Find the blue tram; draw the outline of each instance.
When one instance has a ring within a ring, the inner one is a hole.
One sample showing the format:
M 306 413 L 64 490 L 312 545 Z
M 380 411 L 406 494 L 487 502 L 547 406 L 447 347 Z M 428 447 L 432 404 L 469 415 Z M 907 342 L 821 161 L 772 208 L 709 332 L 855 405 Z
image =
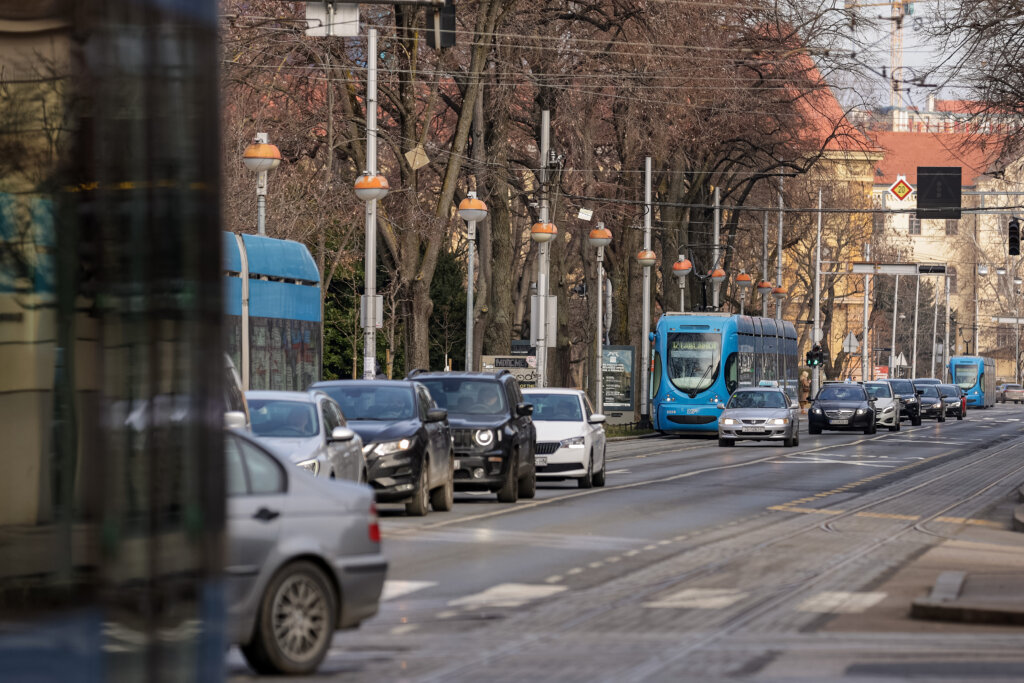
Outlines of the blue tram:
M 996 379 L 995 364 L 993 358 L 974 356 L 952 356 L 949 361 L 949 370 L 952 381 L 960 387 L 966 394 L 966 401 L 968 406 L 986 408 L 994 405 L 996 398 Z
M 653 355 L 651 383 L 651 417 L 656 429 L 662 432 L 716 432 L 719 413 L 716 403 L 725 401 L 738 387 L 756 386 L 763 382 L 777 382 L 795 402 L 797 398 L 798 354 L 796 329 L 792 323 L 768 318 L 717 313 L 672 313 L 661 317 L 653 334 Z
M 302 243 L 253 235 L 224 232 L 223 238 L 224 298 L 227 337 L 226 350 L 239 371 L 245 390 L 302 390 L 321 378 L 322 351 L 321 347 L 322 329 L 319 270 L 309 250 Z

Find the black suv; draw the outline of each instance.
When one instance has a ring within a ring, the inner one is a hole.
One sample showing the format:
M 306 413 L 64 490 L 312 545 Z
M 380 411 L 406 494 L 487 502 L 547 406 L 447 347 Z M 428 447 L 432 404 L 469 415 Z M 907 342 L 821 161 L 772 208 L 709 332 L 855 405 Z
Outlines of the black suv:
M 404 502 L 407 514 L 421 516 L 428 512 L 428 504 L 436 511 L 450 511 L 453 505 L 454 479 L 453 475 L 454 453 L 446 411 L 438 408 L 425 387 L 416 382 L 383 380 L 340 380 L 316 382 L 310 388 L 326 393 L 339 404 L 350 428 L 362 438 L 367 467 L 367 481 L 374 489 L 378 502 Z
M 899 399 L 900 405 L 900 419 L 910 419 L 912 426 L 919 426 L 921 422 L 920 404 L 914 384 L 910 379 L 889 379 L 888 382 L 894 395 Z
M 860 383 L 825 383 L 812 403 L 808 414 L 809 434 L 820 434 L 823 429 L 834 430 L 863 430 L 864 434 L 874 434 L 876 430 L 876 417 L 875 402 Z
M 534 498 L 536 489 L 536 470 L 535 463 L 536 431 L 531 418 L 533 406 L 525 403 L 516 379 L 506 369 L 495 374 L 468 372 L 430 372 L 414 370 L 406 377 L 423 384 L 440 407 L 447 409 L 453 437 L 455 454 L 455 490 L 488 490 L 497 493 L 499 502 L 514 502 L 519 498 Z

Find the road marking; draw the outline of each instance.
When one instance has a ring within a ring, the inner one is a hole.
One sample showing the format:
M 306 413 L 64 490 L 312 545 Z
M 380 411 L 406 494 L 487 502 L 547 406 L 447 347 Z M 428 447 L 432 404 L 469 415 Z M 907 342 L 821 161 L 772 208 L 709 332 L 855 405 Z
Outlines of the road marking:
M 628 469 L 615 469 L 617 470 L 612 470 L 607 472 L 606 474 L 620 474 L 629 473 L 632 471 Z
M 554 575 L 545 579 L 545 583 L 553 584 L 561 582 L 563 578 L 561 575 Z
M 518 607 L 533 601 L 549 597 L 566 590 L 567 586 L 541 585 L 510 583 L 503 583 L 478 593 L 449 601 L 448 605 L 454 607 L 466 607 L 471 609 L 479 607 Z
M 584 569 L 579 567 L 575 567 L 575 568 L 570 569 L 566 572 L 568 576 L 569 575 L 576 575 L 581 573 L 585 570 Z
M 697 588 L 689 588 L 674 593 L 660 600 L 643 603 L 645 608 L 701 609 L 720 609 L 729 607 L 747 597 L 748 593 L 733 589 Z
M 437 582 L 423 581 L 386 580 L 380 598 L 381 601 L 387 601 L 437 585 Z
M 1005 524 L 989 520 L 944 516 L 935 518 L 932 522 L 947 523 L 1005 529 Z M 832 516 L 846 514 L 845 510 L 822 508 L 809 508 L 792 506 L 788 505 L 770 506 L 766 509 L 773 511 L 792 512 L 803 514 L 818 514 Z M 904 521 L 915 521 L 921 519 L 921 515 L 912 515 L 862 511 L 853 513 L 853 517 L 897 520 Z
M 414 631 L 418 628 L 418 624 L 405 624 L 394 627 L 390 630 L 390 634 L 395 635 L 403 635 Z
M 458 611 L 454 610 L 446 610 L 441 612 L 437 613 L 436 618 L 441 619 L 446 619 L 454 617 L 458 615 Z
M 796 611 L 819 613 L 846 614 L 854 614 L 861 613 L 884 600 L 887 594 L 883 592 L 861 592 L 825 591 L 809 597 L 796 607 Z
M 460 543 L 476 545 L 491 543 L 505 545 L 518 545 L 566 550 L 583 550 L 612 551 L 625 550 L 636 545 L 638 541 L 634 538 L 601 536 L 585 534 L 565 534 L 503 530 L 484 527 L 468 527 L 434 530 L 427 528 L 417 535 L 398 535 L 393 538 L 405 541 L 437 543 Z

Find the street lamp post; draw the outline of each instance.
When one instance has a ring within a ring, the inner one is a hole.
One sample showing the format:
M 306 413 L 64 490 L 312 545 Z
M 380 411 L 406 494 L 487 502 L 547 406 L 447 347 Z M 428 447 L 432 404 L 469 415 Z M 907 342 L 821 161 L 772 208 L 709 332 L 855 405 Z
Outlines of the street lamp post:
M 266 236 L 266 227 L 265 222 L 268 172 L 278 167 L 281 160 L 281 155 L 277 146 L 268 143 L 268 133 L 256 133 L 254 140 L 245 150 L 243 154 L 243 162 L 248 169 L 257 173 L 257 235 Z
M 719 311 L 719 294 L 721 286 L 726 277 L 726 273 L 724 269 L 716 266 L 709 274 L 713 284 L 713 307 L 715 311 Z
M 487 208 L 485 203 L 477 197 L 476 192 L 470 190 L 467 197 L 461 201 L 458 210 L 459 215 L 467 224 L 468 253 L 467 260 L 467 292 L 465 368 L 468 372 L 473 370 L 474 322 L 474 271 L 476 223 L 485 219 L 487 215 Z
M 538 272 L 538 292 L 536 312 L 538 319 L 536 323 L 537 361 L 537 385 L 540 389 L 546 386 L 547 374 L 547 348 L 548 342 L 547 317 L 548 266 L 547 259 L 549 242 L 554 239 L 557 234 L 557 227 L 552 223 L 543 221 L 534 224 L 531 229 L 531 239 L 539 245 L 540 257 Z M 546 219 L 547 212 L 546 207 L 542 213 Z
M 654 251 L 646 248 L 637 253 L 637 260 L 644 270 L 644 275 L 643 279 L 644 287 L 642 302 L 642 330 L 641 347 L 642 351 L 641 396 L 641 424 L 645 426 L 649 423 L 649 413 L 650 399 L 649 395 L 650 367 L 650 350 L 651 344 L 649 340 L 650 318 L 650 269 L 657 263 L 657 257 Z
M 681 253 L 678 260 L 673 265 L 673 275 L 678 279 L 680 294 L 680 312 L 685 312 L 685 293 L 686 279 L 692 270 L 692 262 Z
M 979 314 L 979 296 L 977 279 L 974 290 L 974 331 L 973 347 L 975 355 L 980 355 L 979 348 L 980 333 Z M 977 270 L 978 276 L 983 277 L 988 275 L 989 269 L 986 264 L 979 264 Z
M 735 277 L 736 285 L 739 289 L 740 301 L 740 315 L 744 315 L 745 302 L 747 295 L 753 284 L 751 276 L 743 271 L 742 271 Z
M 788 290 L 784 287 L 780 285 L 772 290 L 772 295 L 776 302 L 776 320 L 782 320 L 782 307 L 784 301 L 788 295 Z
M 596 360 L 595 399 L 594 404 L 598 414 L 603 414 L 603 330 L 604 326 L 603 321 L 604 278 L 603 271 L 604 249 L 612 240 L 612 233 L 599 222 L 597 228 L 591 231 L 588 238 L 590 245 L 597 249 L 597 288 L 596 304 L 597 308 L 596 317 Z
M 773 289 L 773 284 L 766 279 L 761 281 L 757 285 L 757 289 L 761 296 L 762 308 L 761 313 L 762 317 L 767 317 L 768 301 Z

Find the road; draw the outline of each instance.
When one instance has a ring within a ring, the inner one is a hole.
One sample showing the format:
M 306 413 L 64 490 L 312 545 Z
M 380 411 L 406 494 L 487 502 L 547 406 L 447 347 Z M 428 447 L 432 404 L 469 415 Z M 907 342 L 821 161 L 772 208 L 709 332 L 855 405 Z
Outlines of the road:
M 1004 506 L 1010 491 L 1024 481 L 1024 409 L 1002 405 L 968 412 L 968 419 L 867 435 L 829 432 L 812 438 L 804 431 L 798 448 L 749 443 L 726 449 L 706 439 L 652 438 L 609 444 L 608 486 L 583 491 L 568 483 L 542 485 L 535 500 L 499 505 L 491 495 L 459 495 L 454 512 L 410 519 L 383 505 L 382 528 L 391 566 L 381 613 L 358 630 L 338 633 L 320 673 L 330 681 L 665 681 L 735 679 L 755 681 L 908 680 L 931 676 L 947 679 L 1024 680 L 1024 628 L 914 622 L 905 616 L 910 602 L 922 589 L 894 579 L 907 564 L 954 533 L 1009 528 Z M 227 657 L 231 680 L 255 679 L 236 650 Z

